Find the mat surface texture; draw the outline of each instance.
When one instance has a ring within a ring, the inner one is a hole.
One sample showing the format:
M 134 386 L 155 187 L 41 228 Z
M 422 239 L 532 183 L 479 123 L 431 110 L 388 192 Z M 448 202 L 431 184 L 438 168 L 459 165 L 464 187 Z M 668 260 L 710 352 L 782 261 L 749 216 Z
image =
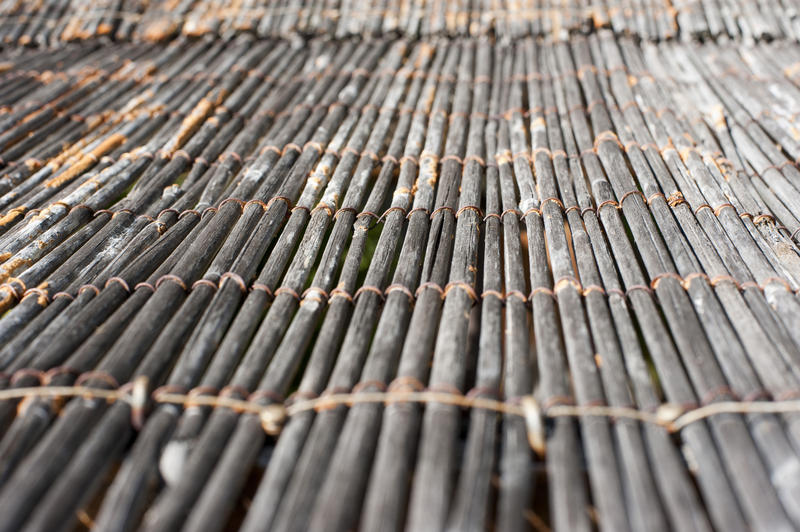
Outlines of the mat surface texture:
M 430 530 L 775 531 L 800 528 L 800 27 L 796 4 L 783 0 L 560 2 L 353 0 L 87 2 L 0 2 L 0 440 L 0 532 L 69 530 L 424 531 Z

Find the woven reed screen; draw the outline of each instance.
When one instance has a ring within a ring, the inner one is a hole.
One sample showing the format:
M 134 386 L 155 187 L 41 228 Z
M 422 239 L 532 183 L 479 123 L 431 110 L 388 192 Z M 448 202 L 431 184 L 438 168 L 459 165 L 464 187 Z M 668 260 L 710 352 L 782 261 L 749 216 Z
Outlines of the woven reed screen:
M 411 530 L 792 530 L 800 527 L 800 169 L 800 51 L 796 5 L 782 0 L 563 2 L 336 0 L 219 3 L 214 1 L 22 2 L 0 3 L 0 295 L 0 531 L 105 530 Z
M 401 35 L 410 38 L 439 35 L 475 37 L 490 34 L 504 39 L 530 36 L 553 36 L 561 38 L 571 32 L 586 32 L 610 26 L 617 34 L 629 34 L 648 40 L 658 40 L 678 37 L 703 38 L 770 39 L 783 38 L 795 40 L 800 36 L 800 7 L 795 0 L 273 0 L 234 0 L 227 2 L 215 0 L 4 0 L 0 4 L 0 41 L 25 45 L 58 43 L 98 37 L 112 37 L 116 40 L 168 40 L 180 34 L 191 36 L 212 35 L 227 37 L 238 32 L 252 33 L 260 38 L 321 35 L 331 37 Z

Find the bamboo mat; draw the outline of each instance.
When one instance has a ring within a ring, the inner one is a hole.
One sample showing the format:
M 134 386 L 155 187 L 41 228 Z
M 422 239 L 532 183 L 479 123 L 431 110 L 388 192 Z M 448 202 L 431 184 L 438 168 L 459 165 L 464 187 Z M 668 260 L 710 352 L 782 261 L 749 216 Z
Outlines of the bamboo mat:
M 226 3 L 214 0 L 1 0 L 0 5 L 0 42 L 27 45 L 47 45 L 95 37 L 112 37 L 117 40 L 165 40 L 180 34 L 195 36 L 208 35 L 225 36 L 245 32 L 264 38 L 323 35 L 344 38 L 355 35 L 420 37 L 441 36 L 478 36 L 492 34 L 503 39 L 529 36 L 547 36 L 562 39 L 571 33 L 584 33 L 597 28 L 611 28 L 615 33 L 650 40 L 663 40 L 682 36 L 704 39 L 730 38 L 752 40 L 797 39 L 800 34 L 800 12 L 794 0 L 389 0 L 234 0 Z
M 794 40 L 795 15 L 782 16 L 777 2 L 692 2 L 682 6 L 632 2 L 619 20 L 606 5 L 557 6 L 560 28 L 593 30 L 559 33 L 523 4 L 473 3 L 425 2 L 423 12 L 392 0 L 364 9 L 353 2 L 277 3 L 273 14 L 250 2 L 236 2 L 229 13 L 204 2 L 1 2 L 3 41 L 56 46 L 5 47 L 0 58 L 0 531 L 103 530 L 591 530 L 793 530 L 800 527 L 800 169 L 800 47 Z

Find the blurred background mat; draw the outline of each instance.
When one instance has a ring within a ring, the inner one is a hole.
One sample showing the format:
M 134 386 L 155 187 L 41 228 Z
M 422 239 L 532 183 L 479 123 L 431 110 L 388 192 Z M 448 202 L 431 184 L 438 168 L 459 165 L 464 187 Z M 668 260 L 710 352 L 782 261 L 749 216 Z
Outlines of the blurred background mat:
M 96 37 L 108 37 L 118 40 L 166 41 L 180 34 L 191 36 L 211 35 L 228 37 L 236 33 L 252 33 L 260 38 L 328 36 L 338 38 L 353 36 L 458 37 L 493 35 L 503 39 L 530 36 L 547 36 L 562 39 L 573 33 L 585 33 L 608 26 L 617 34 L 649 40 L 664 40 L 683 36 L 693 39 L 743 39 L 748 40 L 797 39 L 800 31 L 800 7 L 791 0 L 600 0 L 304 0 L 239 0 L 228 2 L 213 0 L 40 0 L 36 1 L 6 0 L 0 3 L 0 40 L 5 43 L 27 45 L 51 45 Z

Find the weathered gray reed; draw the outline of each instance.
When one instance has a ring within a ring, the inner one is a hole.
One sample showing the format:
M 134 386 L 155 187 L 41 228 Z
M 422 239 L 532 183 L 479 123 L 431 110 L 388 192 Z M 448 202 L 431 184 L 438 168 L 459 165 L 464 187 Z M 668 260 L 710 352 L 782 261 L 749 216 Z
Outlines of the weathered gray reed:
M 190 356 L 180 358 L 172 374 L 187 383 L 192 378 L 191 373 L 193 371 L 192 367 L 202 367 L 204 364 L 196 362 L 197 352 L 198 350 L 196 340 L 193 344 L 194 337 L 189 339 L 186 345 L 185 349 L 189 349 L 194 352 L 186 353 Z M 142 374 L 148 375 L 152 379 L 157 381 L 159 370 L 153 369 L 156 364 L 162 366 L 163 366 L 163 359 L 156 362 L 152 361 L 146 357 L 138 371 Z M 63 497 L 58 497 L 58 502 L 53 504 L 53 509 L 49 511 L 51 514 L 50 519 L 54 520 L 58 519 L 58 515 L 55 511 L 63 512 Z M 219 307 L 224 305 L 224 299 L 221 303 L 219 300 L 212 299 L 208 304 L 209 314 L 213 316 L 215 312 L 215 307 Z M 240 258 L 236 261 L 240 263 L 248 261 L 249 260 L 254 260 L 247 256 L 254 253 L 254 252 L 245 248 L 241 253 Z M 153 346 L 154 350 L 153 352 L 163 356 L 164 351 L 165 351 L 163 343 L 159 340 Z M 219 289 L 216 293 L 215 298 L 224 293 L 226 283 L 223 282 Z M 171 329 L 165 330 L 165 333 L 169 333 L 170 336 L 174 337 L 177 332 L 175 327 L 171 327 Z M 264 238 L 254 238 L 250 241 L 257 242 L 259 246 L 263 246 Z M 200 309 L 205 308 L 205 304 L 200 304 L 196 301 L 191 307 Z M 249 275 L 244 271 L 249 267 L 245 266 L 239 268 L 242 274 L 246 276 Z M 195 290 L 189 295 L 190 299 L 201 292 Z M 238 264 L 234 263 L 231 271 L 236 272 Z M 204 323 L 201 317 L 200 325 L 198 326 L 198 330 L 202 330 L 200 328 Z M 326 130 L 328 129 L 324 124 L 319 128 Z M 213 330 L 218 329 L 216 326 L 210 329 Z M 241 291 L 237 288 L 237 293 L 241 293 Z M 186 304 L 188 305 L 191 301 L 187 300 Z M 183 324 L 187 321 L 184 317 Z M 258 227 L 256 230 L 256 234 L 258 234 Z M 258 246 L 255 250 L 259 250 Z M 55 507 L 59 508 L 57 511 Z M 222 253 L 223 249 L 219 252 Z M 211 267 L 213 268 L 213 263 Z
M 180 279 L 190 279 L 199 272 L 212 260 L 213 254 L 209 255 L 207 249 L 222 246 L 222 240 L 231 228 L 224 215 L 222 216 L 223 222 L 216 224 L 212 222 L 219 220 L 224 209 L 220 209 L 220 213 L 214 218 L 204 234 L 206 238 L 200 236 L 196 248 L 192 247 L 195 252 L 181 258 L 171 271 L 178 275 Z M 111 349 L 100 369 L 106 372 L 119 380 L 127 378 L 142 353 L 142 349 L 147 343 L 141 344 L 137 347 L 129 343 L 124 342 L 115 344 Z M 163 303 L 158 296 L 164 293 L 163 290 L 157 290 L 153 298 L 149 298 L 142 311 L 137 316 L 140 322 L 149 323 L 141 319 L 151 320 L 145 311 L 148 305 L 152 305 L 156 309 L 164 309 Z M 174 307 L 175 300 L 167 297 L 166 311 Z M 141 334 L 141 324 L 137 329 L 135 320 L 132 325 L 137 334 Z M 236 210 L 227 209 L 227 212 L 235 217 L 239 215 Z M 220 255 L 224 262 L 226 253 L 223 245 Z M 119 415 L 109 418 L 109 424 L 119 419 Z M 111 432 L 100 435 L 101 439 L 109 434 L 115 434 Z M 238 229 L 239 233 L 247 233 L 242 229 Z M 125 333 L 130 333 L 132 328 L 128 328 Z M 204 260 L 197 260 L 199 254 Z M 176 283 L 171 283 L 166 286 L 173 285 L 177 287 Z M 87 468 L 81 471 L 86 474 Z M 234 242 L 238 239 L 234 238 L 230 242 Z M 154 378 L 158 375 L 148 375 Z M 227 216 L 231 220 L 237 219 Z M 134 352 L 129 349 L 135 347 Z M 231 201 L 226 204 L 231 205 Z M 231 254 L 230 250 L 227 255 Z
M 482 83 L 485 87 L 477 86 L 474 97 L 467 147 L 467 161 L 465 170 L 480 175 L 484 173 L 484 193 L 484 225 L 485 237 L 481 257 L 484 277 L 476 279 L 475 293 L 492 294 L 480 300 L 480 336 L 477 355 L 474 396 L 499 398 L 502 373 L 502 312 L 504 291 L 502 269 L 499 175 L 494 155 L 502 76 L 501 63 L 491 49 L 479 47 L 477 52 L 474 83 Z M 495 467 L 498 418 L 494 413 L 474 409 L 470 414 L 469 432 L 466 439 L 466 447 L 459 474 L 459 482 L 454 494 L 447 522 L 447 530 L 480 530 L 492 521 L 490 507 L 492 492 L 491 476 Z
M 327 292 L 321 287 L 316 289 L 312 287 L 304 293 L 299 310 L 277 349 L 259 388 L 266 398 L 285 394 L 298 365 L 296 340 L 298 327 L 305 328 L 312 324 L 308 320 L 318 315 Z M 256 439 L 249 435 L 242 440 L 242 435 L 251 432 L 252 425 L 240 423 L 232 437 L 234 441 L 248 441 L 249 452 L 243 448 L 244 443 L 228 448 L 218 465 L 201 500 L 208 503 L 201 503 L 189 520 L 198 526 L 207 521 L 211 514 L 219 511 L 223 505 L 230 506 L 227 502 L 218 503 L 216 494 L 233 489 L 241 489 L 241 477 L 231 471 L 230 465 L 237 464 L 235 468 L 248 467 L 242 456 L 250 455 L 258 446 L 251 443 Z M 355 219 L 355 209 L 359 208 L 365 193 L 363 178 L 367 175 L 364 163 L 369 160 L 372 167 L 376 161 L 370 157 L 362 156 L 361 171 L 355 175 L 360 176 L 349 188 L 342 208 L 352 210 L 347 218 L 340 221 L 337 216 L 335 231 L 340 227 L 350 227 Z M 318 249 L 320 243 L 313 244 L 313 240 L 299 249 L 304 252 L 296 257 L 279 290 L 288 292 L 308 275 L 309 264 L 307 250 Z M 354 156 L 351 164 L 343 166 L 341 174 L 338 168 L 332 182 L 333 188 L 325 193 L 321 205 L 327 205 L 337 197 L 340 185 L 336 184 L 337 179 L 347 178 L 356 160 Z M 383 186 L 379 182 L 373 192 L 378 192 L 378 196 L 371 196 L 367 209 L 383 203 L 389 184 L 386 180 L 391 177 L 391 172 L 381 171 Z M 386 95 L 387 83 L 393 76 L 389 67 L 386 79 L 371 97 L 381 101 Z M 371 123 L 377 116 L 374 110 L 363 116 L 358 126 Z M 325 255 L 337 260 L 341 249 L 341 240 L 337 238 L 327 250 L 338 250 L 337 256 Z M 405 84 L 405 73 L 401 71 L 397 80 L 402 84 L 394 86 L 394 93 Z M 364 235 L 366 226 L 360 220 L 355 230 Z M 372 148 L 383 143 L 383 139 L 379 136 L 371 142 Z M 331 287 L 332 279 L 329 273 L 325 282 L 326 287 Z M 360 135 L 352 140 L 363 143 L 367 138 Z M 399 56 L 389 63 L 396 68 Z M 325 218 L 330 218 L 330 212 L 323 207 Z M 384 119 L 384 127 L 377 132 L 385 132 L 387 123 Z M 361 217 L 369 225 L 370 218 Z M 313 237 L 313 232 L 306 235 Z
M 687 370 L 701 397 L 713 398 L 728 387 L 720 370 L 713 360 L 712 346 L 706 338 L 690 306 L 690 302 L 683 288 L 671 277 L 663 277 L 654 286 L 666 318 L 673 330 L 680 330 L 683 336 L 672 335 L 679 349 L 683 352 Z M 738 469 L 729 472 L 735 487 L 741 493 L 758 486 L 757 493 L 747 493 L 741 502 L 750 519 L 761 526 L 787 526 L 785 515 L 767 481 L 762 465 L 755 463 L 750 470 Z M 621 206 L 650 277 L 671 271 L 673 267 L 660 239 L 649 216 L 642 216 L 641 211 L 645 208 L 642 195 L 626 195 L 628 201 L 621 201 Z M 609 180 L 599 179 L 591 184 L 599 191 L 604 184 L 610 194 L 612 187 L 616 196 L 621 198 L 636 185 L 629 179 L 631 175 L 620 159 L 620 145 L 615 136 L 597 136 L 595 143 L 598 156 L 606 170 Z M 712 419 L 710 423 L 712 430 L 730 435 L 719 439 L 720 450 L 728 460 L 732 456 L 753 456 L 757 452 L 740 418 L 733 417 L 729 419 Z M 591 113 L 595 132 L 610 131 L 610 119 L 602 106 L 594 106 Z M 590 71 L 583 73 L 581 86 L 590 102 L 598 96 L 594 73 Z M 692 283 L 689 288 L 695 296 L 710 302 L 707 285 Z M 601 214 L 604 223 L 619 223 L 616 209 L 605 209 Z M 764 506 L 771 506 L 773 511 L 762 513 Z M 758 505 L 752 504 L 759 495 L 763 500 Z M 709 315 L 701 313 L 700 318 L 709 319 Z M 568 57 L 562 53 L 560 59 L 564 60 Z M 588 58 L 582 60 L 578 55 L 583 66 Z M 632 218 L 642 221 L 633 224 Z
M 177 204 L 173 204 L 169 196 L 165 196 L 161 201 L 162 205 L 154 210 L 161 212 L 158 220 L 152 224 L 147 217 L 137 217 L 136 224 L 132 230 L 128 230 L 128 234 L 136 234 L 137 238 L 136 245 L 132 245 L 127 247 L 123 256 L 116 259 L 112 266 L 117 270 L 124 266 L 125 262 L 119 260 L 126 256 L 128 261 L 133 255 L 142 250 L 142 247 L 147 241 L 152 239 L 152 236 L 157 237 L 178 220 L 178 213 L 183 211 L 187 205 L 190 206 L 195 204 L 201 188 L 195 185 L 193 193 L 182 196 Z M 74 304 L 68 308 L 71 312 L 66 315 L 58 316 L 61 321 L 57 326 L 51 326 L 49 329 L 55 333 L 64 322 L 63 320 L 81 309 L 83 305 Z M 113 268 L 110 272 L 104 273 L 94 280 L 96 286 L 102 287 L 115 271 Z M 90 290 L 81 290 L 78 296 L 80 301 L 85 302 L 95 293 Z M 48 362 L 43 362 L 38 366 L 44 368 L 53 366 L 52 356 Z M 27 357 L 19 357 L 16 361 L 16 367 L 24 367 L 25 362 L 21 362 Z M 235 110 L 239 105 L 233 101 L 228 102 L 230 110 Z M 47 341 L 41 345 L 46 345 L 49 341 L 48 334 L 40 335 L 39 341 L 43 338 Z M 113 333 L 107 330 L 104 336 L 113 338 Z M 61 268 L 66 268 L 66 272 L 70 272 L 69 262 Z M 38 352 L 34 345 L 28 352 L 34 353 Z M 137 232 L 140 227 L 145 226 L 144 230 L 140 233 Z M 96 262 L 93 266 L 95 270 L 99 267 Z M 158 261 L 151 267 L 154 268 L 158 265 Z M 109 255 L 107 249 L 103 256 Z M 41 300 L 36 300 L 38 304 L 41 304 Z M 125 211 L 118 214 L 125 215 Z M 171 206 L 175 209 L 166 209 Z M 70 261 L 77 257 L 73 256 Z M 197 185 L 202 185 L 202 183 L 197 183 Z M 132 214 L 128 214 L 132 219 Z M 85 297 L 88 293 L 90 297 Z M 236 95 L 235 91 L 232 98 Z M 194 200 L 190 199 L 194 196 Z M 189 224 L 188 228 L 192 228 Z M 109 258 L 113 258 L 112 254 Z
M 156 264 L 157 264 L 157 263 L 156 262 Z
M 432 78 L 415 74 L 400 111 L 399 121 L 387 153 L 392 158 L 384 158 L 379 183 L 390 179 L 397 165 L 393 161 L 403 154 L 403 145 L 408 142 L 405 155 L 411 156 L 400 163 L 400 173 L 392 199 L 390 208 L 386 211 L 380 236 L 373 257 L 381 257 L 381 268 L 386 268 L 391 263 L 402 233 L 404 215 L 410 207 L 416 165 L 414 161 L 420 150 L 419 141 L 415 138 L 424 134 L 424 121 L 433 99 L 434 82 Z M 328 341 L 315 344 L 305 373 L 296 393 L 298 397 L 315 396 L 323 390 L 331 371 L 337 350 L 342 341 L 345 326 L 352 313 L 352 303 L 345 295 L 355 293 L 358 270 L 371 221 L 370 216 L 355 216 L 354 212 L 343 211 L 337 218 L 337 225 L 349 232 L 354 219 L 353 238 L 345 259 L 339 283 L 340 295 L 335 291 L 331 293 L 330 307 L 320 330 L 320 336 Z M 279 441 L 275 451 L 277 455 L 286 457 L 278 468 L 272 469 L 264 479 L 256 495 L 258 510 L 244 522 L 244 528 L 250 529 L 271 523 L 274 518 L 292 468 L 295 464 L 313 420 L 313 414 L 294 420 L 287 429 L 298 436 Z M 426 70 L 434 50 L 425 45 L 414 65 L 414 74 L 438 73 L 445 55 L 439 52 L 434 59 L 434 68 Z M 375 186 L 363 213 L 375 212 L 386 201 L 378 193 L 385 188 Z M 313 285 L 327 290 L 333 282 L 333 271 L 327 268 L 319 270 Z M 410 301 L 400 300 L 407 305 L 397 310 L 410 313 Z M 395 275 L 395 281 L 404 282 L 399 271 Z M 325 263 L 330 264 L 331 253 L 325 253 Z M 330 240 L 335 243 L 340 239 L 332 239 L 340 231 L 334 231 Z M 388 300 L 397 299 L 389 292 Z M 413 241 L 415 246 L 419 247 L 419 241 Z M 248 422 L 249 431 L 254 423 Z
M 242 379 L 252 381 L 258 374 L 257 366 L 264 364 L 263 360 L 269 360 L 274 353 L 275 347 L 273 337 L 280 332 L 275 327 L 284 328 L 291 318 L 292 311 L 286 307 L 286 299 L 279 305 L 273 304 L 270 308 L 270 313 L 284 306 L 285 316 L 280 319 L 285 324 L 279 325 L 275 319 L 264 321 L 255 335 L 251 348 L 244 354 L 241 364 L 251 371 L 246 371 L 240 366 L 234 376 L 230 387 L 231 391 L 253 389 L 253 384 L 246 384 Z M 324 136 L 336 132 L 338 122 L 342 129 L 334 138 L 332 142 L 332 150 L 341 145 L 342 132 L 347 134 L 354 125 L 357 114 L 351 112 L 348 117 L 343 116 L 349 106 L 354 101 L 345 99 L 333 107 L 333 111 L 320 126 L 306 149 L 313 149 L 310 143 L 327 143 L 328 139 Z M 286 229 L 275 245 L 291 249 L 295 245 L 286 238 L 294 239 L 299 238 L 302 227 L 296 227 L 309 221 L 309 203 L 313 202 L 321 183 L 317 178 L 312 177 L 308 182 L 306 191 L 298 204 L 299 208 L 295 210 L 287 223 Z M 185 500 L 189 497 L 197 496 L 199 490 L 193 488 L 194 494 L 187 494 L 186 485 L 178 484 L 173 491 L 165 495 L 160 507 L 155 507 L 162 515 L 155 513 L 153 518 L 158 520 L 152 522 L 151 526 L 159 527 L 163 526 L 163 519 L 173 519 L 177 512 L 183 512 L 187 511 Z M 288 255 L 275 254 L 271 256 L 259 279 L 265 286 L 274 285 L 277 279 L 269 279 L 284 270 L 289 259 Z M 356 88 L 366 81 L 357 72 L 348 88 L 342 89 L 343 85 L 334 86 L 330 92 L 335 93 L 341 89 L 344 98 L 353 97 L 358 92 Z M 297 171 L 296 177 L 286 180 L 293 182 L 290 186 L 295 187 L 303 182 L 300 176 L 309 174 L 311 167 L 294 167 L 293 172 Z M 212 428 L 215 423 L 219 425 L 222 414 L 218 412 L 211 418 L 211 426 L 205 430 L 218 438 L 225 436 L 224 429 L 220 429 L 215 435 Z M 368 55 L 363 58 L 371 67 L 377 57 Z M 206 475 L 211 471 L 203 471 L 202 467 L 209 467 L 202 463 L 198 468 L 197 475 Z M 319 166 L 328 167 L 332 163 L 328 160 L 323 160 Z M 237 358 L 242 356 L 241 350 L 237 353 L 229 353 Z M 226 378 L 225 374 L 211 377 L 215 379 Z M 360 60 L 357 54 L 349 60 L 354 61 Z M 245 274 L 252 278 L 255 272 Z M 349 63 L 351 71 L 355 63 Z M 220 333 L 217 343 L 223 338 Z M 290 287 L 287 287 L 288 291 L 296 291 Z M 291 197 L 297 194 L 299 190 L 292 193 Z M 228 368 L 235 359 L 228 362 Z M 322 154 L 318 150 L 316 158 Z M 313 163 L 316 157 L 308 162 Z M 243 347 L 247 347 L 245 339 Z M 336 109 L 342 112 L 337 114 Z M 236 306 L 230 309 L 235 310 Z
M 581 285 L 585 287 L 586 312 L 594 343 L 601 358 L 599 367 L 606 399 L 610 405 L 655 405 L 658 401 L 623 298 L 617 293 L 612 293 L 607 303 L 600 292 L 589 287 L 604 287 L 605 291 L 618 290 L 620 286 L 614 270 L 607 271 L 612 264 L 606 241 L 591 241 L 589 230 L 581 219 L 579 197 L 585 202 L 588 193 L 582 180 L 572 181 L 570 174 L 581 175 L 577 149 L 566 115 L 563 87 L 559 78 L 552 78 L 555 106 L 547 105 L 548 138 L 556 177 L 568 222 Z M 665 431 L 648 427 L 643 435 L 634 424 L 617 420 L 615 429 L 623 462 L 622 480 L 629 488 L 624 491 L 630 507 L 630 523 L 633 528 L 663 529 L 669 525 L 689 529 L 708 530 L 707 520 L 695 496 L 684 501 L 676 500 L 676 494 L 693 492 L 685 470 L 676 466 L 678 460 Z M 555 58 L 551 49 L 545 52 L 551 66 L 551 71 L 555 71 Z M 645 444 L 652 450 L 652 454 L 661 457 L 651 466 Z M 626 372 L 633 385 L 633 391 L 627 386 Z M 623 317 L 617 321 L 626 325 L 613 325 L 619 314 Z M 589 220 L 587 211 L 585 221 L 596 224 L 596 219 Z M 663 510 L 658 495 L 664 498 Z M 557 132 L 563 130 L 563 142 Z M 616 328 L 618 335 L 610 334 Z M 549 94 L 545 85 L 545 98 Z M 594 253 L 590 245 L 596 245 Z
M 121 174 L 122 182 L 113 187 L 109 190 L 101 191 L 103 194 L 92 196 L 100 199 L 100 205 L 94 205 L 98 209 L 104 205 L 104 202 L 113 201 L 119 192 L 120 187 L 127 186 L 130 181 L 138 176 L 140 171 L 142 171 L 149 161 L 148 157 L 142 157 L 135 160 L 128 173 Z M 130 222 L 134 216 L 126 216 L 124 208 L 121 211 L 124 215 L 114 219 L 112 225 L 124 227 L 126 221 Z M 81 195 L 79 198 L 71 202 L 77 206 L 74 210 L 82 210 L 91 212 L 95 210 L 88 206 L 93 204 L 91 198 L 86 208 L 78 207 Z M 55 293 L 63 287 L 56 284 L 49 287 L 56 289 L 49 293 Z M 23 282 L 28 280 L 28 284 L 33 284 L 41 279 L 24 279 Z M 89 187 L 90 194 L 95 188 L 93 185 Z M 26 272 L 21 275 L 25 276 Z M 156 120 L 156 124 L 160 123 Z
M 682 231 L 688 239 L 680 249 L 673 242 L 680 241 L 680 236 L 674 220 L 665 215 L 668 211 L 666 199 L 660 195 L 659 189 L 653 178 L 659 179 L 662 190 L 671 195 L 676 187 L 663 164 L 652 149 L 648 148 L 652 168 L 656 170 L 654 174 L 644 169 L 637 171 L 638 180 L 645 194 L 653 200 L 648 202 L 663 234 L 669 235 L 671 226 L 674 237 L 667 238 L 667 244 L 671 249 L 674 257 L 679 257 L 687 249 L 693 249 L 705 269 L 712 276 L 724 276 L 729 274 L 714 253 L 710 255 L 707 251 L 721 246 L 702 239 L 703 235 L 698 226 L 687 205 L 682 203 L 673 206 L 678 223 L 682 225 Z M 752 341 L 763 336 L 763 332 L 752 326 L 757 322 L 754 315 L 742 315 L 747 313 L 747 305 L 733 285 L 725 286 L 718 284 L 715 290 L 730 320 L 730 324 L 719 323 L 715 326 L 722 330 L 734 326 L 738 331 L 738 336 L 744 342 L 742 346 L 730 345 L 726 351 L 726 357 L 745 355 L 742 348 L 754 347 Z M 735 392 L 741 396 L 757 393 L 760 389 L 752 373 L 746 376 L 750 364 L 743 358 L 735 362 L 722 358 L 720 362 L 730 381 Z M 626 134 L 627 130 L 618 128 L 622 133 L 621 140 L 629 146 L 627 151 L 630 159 L 635 162 L 639 158 L 642 164 L 644 155 Z M 652 141 L 645 129 L 640 126 L 630 128 L 640 136 L 640 141 Z M 685 277 L 693 273 L 687 268 L 698 267 L 697 263 L 681 266 L 684 270 L 679 273 Z M 629 110 L 625 113 L 633 119 L 632 124 L 641 124 L 641 118 Z M 684 163 L 678 158 L 670 159 L 669 153 L 666 153 L 666 162 L 679 166 Z M 681 188 L 689 199 L 691 188 L 685 183 Z M 745 380 L 750 379 L 750 388 L 741 389 L 743 376 Z M 609 111 L 615 120 L 622 120 L 619 116 L 615 117 L 616 109 L 612 106 Z M 784 460 L 796 460 L 792 455 L 784 452 Z M 620 82 L 612 85 L 622 91 L 626 90 Z M 729 251 L 719 253 L 723 257 L 733 257 Z M 698 169 L 693 174 L 699 178 L 702 170 Z M 776 361 L 781 359 L 779 354 L 772 353 Z M 714 227 L 710 226 L 707 232 L 712 235 Z M 702 210 L 697 213 L 703 223 Z M 742 275 L 740 266 L 734 273 Z M 772 450 L 774 456 L 780 456 L 780 452 Z M 720 240 L 724 242 L 724 236 L 720 235 Z M 644 146 L 649 142 L 642 142 Z M 686 175 L 678 173 L 673 175 Z

